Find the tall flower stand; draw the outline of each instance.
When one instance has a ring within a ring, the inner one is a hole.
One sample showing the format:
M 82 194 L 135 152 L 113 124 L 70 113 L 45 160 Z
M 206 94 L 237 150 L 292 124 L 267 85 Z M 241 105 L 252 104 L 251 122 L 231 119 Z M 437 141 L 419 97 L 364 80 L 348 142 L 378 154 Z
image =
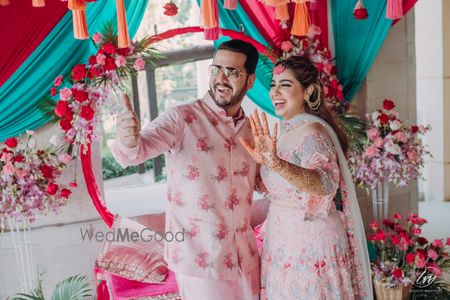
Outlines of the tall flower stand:
M 374 219 L 378 221 L 378 222 L 382 222 L 384 219 L 388 218 L 389 194 L 389 183 L 386 179 L 382 181 L 378 182 L 375 188 L 371 189 L 372 203 L 373 213 Z
M 35 286 L 36 282 L 33 270 L 33 261 L 31 245 L 31 230 L 30 225 L 28 221 L 19 222 L 14 219 L 10 218 L 6 218 L 7 225 L 13 246 L 15 254 L 17 268 L 20 282 L 21 292 L 23 293 L 27 293 L 33 290 Z M 4 234 L 3 238 L 5 238 L 6 233 L 2 233 Z

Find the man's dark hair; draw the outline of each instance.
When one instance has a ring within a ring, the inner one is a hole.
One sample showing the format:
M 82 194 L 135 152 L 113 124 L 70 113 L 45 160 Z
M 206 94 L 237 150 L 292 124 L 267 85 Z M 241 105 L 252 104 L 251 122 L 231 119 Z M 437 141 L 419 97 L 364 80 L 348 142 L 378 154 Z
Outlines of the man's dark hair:
M 257 66 L 259 55 L 257 49 L 251 44 L 247 42 L 238 39 L 234 39 L 221 43 L 218 47 L 216 53 L 220 50 L 224 50 L 236 52 L 246 55 L 246 60 L 244 66 L 247 74 L 254 74 Z

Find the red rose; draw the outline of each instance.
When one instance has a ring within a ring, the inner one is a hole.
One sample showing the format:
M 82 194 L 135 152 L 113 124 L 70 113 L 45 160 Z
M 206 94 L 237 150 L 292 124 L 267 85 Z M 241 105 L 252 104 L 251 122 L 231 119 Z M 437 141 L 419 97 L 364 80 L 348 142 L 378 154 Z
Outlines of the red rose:
M 71 191 L 69 189 L 63 188 L 61 191 L 61 197 L 66 198 L 66 199 L 71 195 Z
M 75 66 L 72 70 L 72 77 L 74 81 L 80 81 L 84 79 L 86 75 L 86 69 L 84 64 L 77 64 L 79 65 L 75 65 Z
M 393 215 L 394 220 L 395 219 L 398 220 L 402 219 L 402 216 L 400 214 L 396 213 Z
M 415 255 L 411 253 L 408 253 L 406 256 L 406 263 L 409 264 L 414 264 L 415 260 Z
M 388 123 L 389 119 L 388 115 L 387 115 L 383 113 L 379 115 L 378 118 L 378 119 L 383 126 L 384 124 Z
M 19 155 L 13 157 L 12 161 L 15 162 L 16 162 L 20 163 L 24 161 L 25 159 L 23 155 L 19 154 Z
M 377 238 L 377 240 L 382 241 L 384 241 L 386 237 L 385 234 L 382 230 L 378 230 L 376 234 Z
M 383 102 L 383 108 L 386 110 L 390 110 L 394 108 L 395 106 L 394 102 L 388 99 L 385 99 Z
M 118 54 L 123 56 L 126 57 L 129 55 L 129 48 L 119 48 L 121 49 L 117 49 L 117 52 Z
M 97 64 L 96 56 L 95 55 L 91 55 L 88 60 L 88 64 L 90 65 L 94 65 Z
M 421 233 L 421 229 L 419 228 L 412 228 L 411 231 L 411 233 L 415 235 L 419 235 Z
M 71 122 L 66 119 L 67 118 L 62 118 L 60 121 L 60 125 L 63 130 L 67 132 L 69 130 L 72 128 Z
M 400 242 L 400 237 L 398 235 L 395 235 L 391 236 L 391 241 L 393 245 L 398 245 Z
M 394 278 L 398 278 L 398 279 L 402 278 L 403 274 L 401 269 L 399 268 L 395 268 L 393 272 L 393 274 Z
M 428 243 L 428 240 L 426 238 L 422 237 L 418 237 L 417 240 L 417 241 L 420 245 L 424 245 Z
M 89 106 L 83 106 L 81 110 L 80 116 L 89 121 L 90 119 L 91 121 L 94 115 L 94 110 Z
M 414 124 L 411 128 L 411 132 L 413 133 L 417 133 L 419 129 L 419 127 L 415 125 Z
M 92 67 L 89 71 L 88 76 L 90 79 L 94 79 L 98 77 L 102 74 L 101 68 L 97 67 Z
M 320 73 L 324 68 L 324 67 L 323 63 L 317 63 L 316 66 L 317 69 Z
M 51 96 L 55 96 L 57 93 L 57 89 L 54 87 L 53 86 L 50 90 L 51 94 Z
M 10 148 L 15 148 L 18 144 L 18 143 L 17 139 L 13 137 L 14 138 L 9 138 L 3 143 Z
M 176 4 L 171 2 L 167 3 L 163 6 L 164 10 L 165 8 L 164 15 L 170 16 L 173 16 L 177 14 L 178 12 L 178 8 Z
M 49 195 L 53 195 L 56 194 L 56 193 L 58 189 L 58 185 L 54 183 L 49 183 L 47 187 L 47 192 Z
M 43 150 L 37 150 L 36 153 L 39 157 L 40 156 L 44 154 L 46 152 Z
M 107 71 L 115 70 L 116 68 L 115 60 L 113 58 L 109 57 L 107 57 L 105 61 L 104 70 Z
M 353 14 L 355 19 L 359 19 L 359 20 L 363 19 L 367 19 L 368 17 L 368 13 L 366 8 L 361 8 L 357 9 L 354 9 L 354 14 Z
M 102 50 L 105 52 L 103 53 L 109 54 L 111 55 L 115 53 L 116 49 L 115 45 L 113 43 L 109 42 L 108 42 L 103 45 Z
M 71 108 L 69 108 L 64 116 L 67 121 L 71 122 L 73 119 L 73 112 L 69 109 Z
M 55 113 L 58 117 L 62 117 L 67 113 L 68 107 L 68 103 L 67 101 L 59 100 L 57 103 L 57 105 L 54 111 L 55 111 Z
M 46 164 L 45 164 L 41 166 L 40 169 L 41 172 L 43 177 L 47 179 L 53 178 L 53 170 L 52 166 L 50 166 Z
M 88 74 L 88 78 L 93 79 L 97 78 L 98 77 L 102 74 L 101 68 L 99 67 L 93 67 L 89 70 Z
M 82 90 L 77 90 L 74 95 L 75 100 L 81 103 L 82 102 L 88 99 L 88 93 L 86 91 Z

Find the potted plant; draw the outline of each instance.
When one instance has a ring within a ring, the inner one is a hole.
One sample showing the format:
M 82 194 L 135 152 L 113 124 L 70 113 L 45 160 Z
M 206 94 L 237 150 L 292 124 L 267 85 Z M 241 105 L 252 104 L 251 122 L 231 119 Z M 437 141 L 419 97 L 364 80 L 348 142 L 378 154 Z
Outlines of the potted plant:
M 420 293 L 425 288 L 436 287 L 444 270 L 449 270 L 450 262 L 449 256 L 445 248 L 450 245 L 450 237 L 446 241 L 439 239 L 430 242 L 421 235 L 422 231 L 421 226 L 428 221 L 415 214 L 410 213 L 406 220 L 406 225 L 401 225 L 402 216 L 398 214 L 394 214 L 392 220 L 386 219 L 380 224 L 376 222 L 371 223 L 370 226 L 374 233 L 368 237 L 375 247 L 376 255 L 376 259 L 371 265 L 373 276 L 373 282 L 377 299 L 409 299 L 412 291 Z M 440 287 L 441 291 L 435 291 L 438 293 L 448 293 L 448 289 Z

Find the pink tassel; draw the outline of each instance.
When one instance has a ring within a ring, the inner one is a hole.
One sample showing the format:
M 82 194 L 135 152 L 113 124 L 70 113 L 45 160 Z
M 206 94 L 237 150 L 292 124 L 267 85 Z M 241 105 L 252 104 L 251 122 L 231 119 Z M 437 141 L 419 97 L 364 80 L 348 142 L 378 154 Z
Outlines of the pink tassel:
M 237 0 L 225 0 L 224 4 L 224 8 L 230 10 L 236 10 L 237 8 Z
M 402 0 L 387 0 L 386 14 L 386 18 L 389 19 L 398 19 L 403 17 L 403 7 Z

